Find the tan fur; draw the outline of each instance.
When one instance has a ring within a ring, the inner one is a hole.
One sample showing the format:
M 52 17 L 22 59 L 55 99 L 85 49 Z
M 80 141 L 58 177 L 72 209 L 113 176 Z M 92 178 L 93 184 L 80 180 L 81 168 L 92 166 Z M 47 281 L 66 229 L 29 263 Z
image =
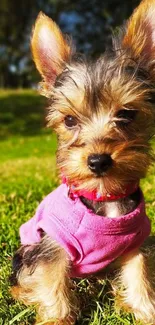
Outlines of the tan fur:
M 63 36 L 58 26 L 51 19 L 41 12 L 38 16 L 34 28 L 31 43 L 32 52 L 34 60 L 38 70 L 42 76 L 46 81 L 46 83 L 50 82 L 52 83 L 55 79 L 56 75 L 57 75 L 62 71 L 62 67 L 65 61 L 69 60 L 70 54 L 70 48 Z M 47 44 L 44 45 L 44 40 L 49 33 L 49 38 Z
M 128 311 L 132 311 L 137 319 L 143 322 L 153 324 L 155 319 L 155 282 L 154 284 L 155 276 L 155 271 L 151 269 L 151 264 L 154 263 L 154 253 L 150 251 L 145 254 L 140 251 L 133 251 L 133 252 L 123 257 L 121 261 L 121 270 L 119 274 L 116 278 L 113 283 L 118 301 L 120 306 L 122 305 Z
M 63 319 L 65 325 L 68 319 L 72 319 L 73 314 L 76 310 L 76 303 L 74 293 L 71 289 L 71 281 L 68 276 L 69 271 L 70 267 L 70 262 L 65 251 L 57 245 L 54 255 L 54 258 L 52 262 L 40 262 L 32 273 L 31 267 L 23 267 L 18 277 L 18 285 L 12 288 L 12 294 L 15 299 L 21 300 L 24 304 L 28 305 L 32 304 L 36 306 L 38 322 L 47 321 L 57 322 L 59 320 Z
M 152 29 L 154 29 L 154 20 L 153 16 L 155 13 L 155 1 L 153 0 L 143 0 L 133 14 L 129 20 L 127 27 L 127 32 L 124 38 L 123 43 L 124 46 L 129 48 L 132 49 L 134 56 L 137 58 L 141 57 L 142 60 L 146 60 L 150 56 L 153 60 L 154 45 L 152 46 L 151 47 Z

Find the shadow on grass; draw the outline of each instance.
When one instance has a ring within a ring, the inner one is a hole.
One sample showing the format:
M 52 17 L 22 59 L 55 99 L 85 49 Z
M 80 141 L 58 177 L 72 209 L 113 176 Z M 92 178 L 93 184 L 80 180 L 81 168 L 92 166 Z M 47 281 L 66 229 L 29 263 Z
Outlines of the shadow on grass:
M 6 91 L 0 90 L 0 126 L 1 124 L 0 133 L 0 138 L 3 139 L 12 135 L 22 135 L 26 136 L 33 135 L 37 135 L 45 132 L 44 128 L 46 124 L 45 121 L 45 108 L 47 105 L 46 100 L 35 91 L 33 90 L 16 90 L 14 91 L 10 90 Z

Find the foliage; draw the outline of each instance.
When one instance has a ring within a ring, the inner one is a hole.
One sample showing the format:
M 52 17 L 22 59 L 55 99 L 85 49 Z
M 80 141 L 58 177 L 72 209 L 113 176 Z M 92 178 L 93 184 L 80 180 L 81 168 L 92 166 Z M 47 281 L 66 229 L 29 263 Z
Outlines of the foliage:
M 97 55 L 103 52 L 106 46 L 112 42 L 110 40 L 112 31 L 116 26 L 120 26 L 124 20 L 128 18 L 132 11 L 140 1 L 138 0 L 127 0 L 123 2 L 120 0 L 106 0 L 102 1 L 98 0 L 81 0 L 77 1 L 73 0 L 33 0 L 35 1 L 27 0 L 1 0 L 0 3 L 0 87 L 27 87 L 34 84 L 38 76 L 35 71 L 30 51 L 30 46 L 29 46 L 32 27 L 37 16 L 40 10 L 44 12 L 55 20 L 61 27 L 64 33 L 71 34 L 77 46 L 78 51 L 88 52 L 92 55 Z
M 43 197 L 57 186 L 58 180 L 56 172 L 55 161 L 56 139 L 54 134 L 45 132 L 45 130 L 39 128 L 40 122 L 43 118 L 42 104 L 38 107 L 38 97 L 36 93 L 31 91 L 17 92 L 1 92 L 0 97 L 0 110 L 9 114 L 14 114 L 14 120 L 12 119 L 10 123 L 3 122 L 1 132 L 3 136 L 0 143 L 1 160 L 0 163 L 0 218 L 1 222 L 0 241 L 1 287 L 0 300 L 0 324 L 6 325 L 17 324 L 25 325 L 32 324 L 34 320 L 35 313 L 33 309 L 15 302 L 12 298 L 9 292 L 9 283 L 8 279 L 11 267 L 11 258 L 19 243 L 19 237 L 18 232 L 19 226 L 33 215 L 36 207 Z M 95 282 L 95 281 L 82 280 L 77 282 L 77 289 L 79 300 L 81 303 L 81 312 L 77 324 L 82 325 L 123 325 L 132 325 L 136 324 L 133 316 L 125 313 L 117 314 L 114 309 L 114 302 L 110 290 L 109 283 L 106 281 Z M 148 177 L 142 183 L 146 199 L 148 213 L 152 221 L 153 231 L 155 230 L 154 218 L 155 208 L 154 194 L 155 184 L 155 167 L 153 166 L 150 171 Z M 33 123 L 33 135 L 31 134 L 29 122 L 33 113 L 37 114 L 36 123 Z M 24 119 L 24 131 L 20 136 L 19 127 Z M 30 104 L 28 109 L 26 103 Z M 30 102 L 31 97 L 32 103 Z

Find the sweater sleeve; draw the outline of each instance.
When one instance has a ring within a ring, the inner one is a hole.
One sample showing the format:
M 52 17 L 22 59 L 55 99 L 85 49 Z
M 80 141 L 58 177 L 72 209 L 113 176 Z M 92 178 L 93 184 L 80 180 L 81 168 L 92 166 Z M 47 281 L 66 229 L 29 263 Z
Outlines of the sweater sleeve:
M 39 205 L 34 216 L 20 227 L 19 233 L 20 233 L 21 244 L 24 245 L 31 245 L 36 243 L 40 241 L 41 237 L 40 236 L 40 231 L 39 231 L 37 226 L 39 222 L 42 218 L 43 216 L 45 203 L 44 200 L 39 204 Z

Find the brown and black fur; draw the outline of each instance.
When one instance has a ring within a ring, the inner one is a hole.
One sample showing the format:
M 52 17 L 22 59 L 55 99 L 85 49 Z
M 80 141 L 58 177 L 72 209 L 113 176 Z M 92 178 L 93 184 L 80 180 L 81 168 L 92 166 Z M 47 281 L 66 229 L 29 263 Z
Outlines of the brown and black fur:
M 154 134 L 155 118 L 155 0 L 143 0 L 118 36 L 113 40 L 113 48 L 94 62 L 87 61 L 83 57 L 76 54 L 72 44 L 67 41 L 53 21 L 42 13 L 38 16 L 33 32 L 31 44 L 35 63 L 43 79 L 41 86 L 41 93 L 49 99 L 49 104 L 47 118 L 48 126 L 53 128 L 58 136 L 58 142 L 57 163 L 60 173 L 67 177 L 69 185 L 76 182 L 79 189 L 85 189 L 89 191 L 97 190 L 102 194 L 109 193 L 114 194 L 121 193 L 126 186 L 132 182 L 137 182 L 145 176 L 149 167 L 153 160 L 150 141 Z M 14 271 L 12 277 L 14 285 L 12 289 L 13 296 L 27 304 L 35 304 L 37 308 L 38 320 L 50 324 L 70 324 L 74 322 L 78 304 L 72 289 L 72 281 L 69 276 L 71 263 L 65 251 L 53 240 L 43 233 L 41 242 L 31 246 L 21 247 L 14 257 Z M 145 254 L 141 248 L 121 257 L 116 263 L 120 271 L 112 284 L 115 295 L 119 296 L 120 305 L 133 312 L 136 318 L 146 324 L 154 324 L 155 320 L 154 261 L 154 253 Z M 131 212 L 138 205 L 140 198 L 140 191 L 139 190 L 125 198 L 110 202 L 102 202 L 98 203 L 81 198 L 82 202 L 97 214 L 112 218 Z M 88 165 L 88 157 L 93 154 L 105 154 L 111 157 L 111 166 L 104 172 L 97 176 L 91 171 Z M 65 119 L 71 116 L 73 124 L 68 127 Z

